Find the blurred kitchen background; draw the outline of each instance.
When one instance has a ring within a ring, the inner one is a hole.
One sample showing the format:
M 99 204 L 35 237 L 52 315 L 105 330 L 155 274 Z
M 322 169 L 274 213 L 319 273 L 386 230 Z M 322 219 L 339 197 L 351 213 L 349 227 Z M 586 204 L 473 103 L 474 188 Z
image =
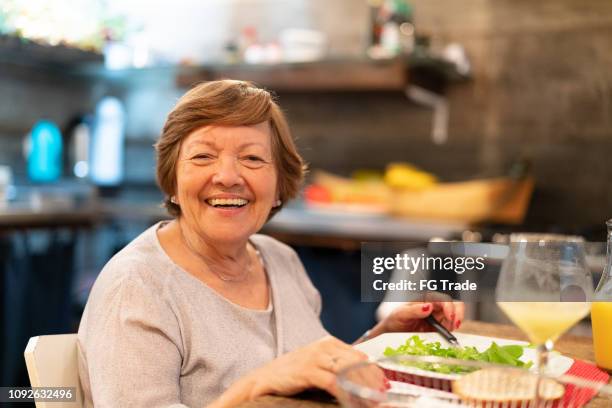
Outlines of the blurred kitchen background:
M 0 385 L 28 385 L 22 353 L 30 335 L 75 332 L 90 286 L 107 259 L 152 223 L 166 218 L 155 182 L 153 145 L 172 105 L 191 85 L 208 79 L 231 78 L 252 80 L 276 93 L 311 171 L 303 198 L 285 208 L 264 230 L 295 247 L 324 299 L 323 322 L 332 333 L 351 342 L 373 323 L 376 304 L 360 302 L 360 242 L 365 241 L 405 241 L 418 248 L 434 238 L 502 243 L 513 230 L 578 234 L 594 242 L 606 240 L 604 222 L 612 212 L 612 2 L 599 0 L 370 0 L 176 0 L 171 3 L 136 0 L 25 1 L 3 0 L 0 4 L 0 327 Z M 595 245 L 589 259 L 596 277 L 603 267 L 604 245 Z M 493 321 L 499 317 L 474 307 L 469 317 Z

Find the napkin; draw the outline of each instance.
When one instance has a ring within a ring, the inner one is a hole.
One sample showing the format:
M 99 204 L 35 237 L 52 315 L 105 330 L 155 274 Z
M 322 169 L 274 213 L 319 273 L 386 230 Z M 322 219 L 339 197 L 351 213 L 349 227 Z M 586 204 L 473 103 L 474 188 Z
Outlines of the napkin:
M 585 380 L 607 384 L 610 378 L 609 374 L 599 368 L 594 364 L 581 360 L 575 360 L 573 364 L 565 374 L 573 376 Z M 563 398 L 558 406 L 567 407 L 580 408 L 592 399 L 598 393 L 594 389 L 572 385 L 568 385 Z

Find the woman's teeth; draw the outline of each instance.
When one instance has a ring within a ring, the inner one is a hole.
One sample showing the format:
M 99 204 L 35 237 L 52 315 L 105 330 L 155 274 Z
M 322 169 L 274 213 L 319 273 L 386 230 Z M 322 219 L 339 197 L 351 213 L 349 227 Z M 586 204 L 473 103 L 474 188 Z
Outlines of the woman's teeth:
M 215 198 L 207 200 L 208 204 L 209 204 L 215 207 L 241 207 L 247 204 L 248 200 L 240 198 L 225 199 L 221 198 Z

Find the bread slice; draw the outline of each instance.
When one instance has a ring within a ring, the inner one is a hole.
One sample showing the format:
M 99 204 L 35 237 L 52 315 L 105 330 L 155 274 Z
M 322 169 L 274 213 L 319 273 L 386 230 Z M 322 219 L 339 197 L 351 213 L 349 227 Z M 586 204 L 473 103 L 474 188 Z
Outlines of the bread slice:
M 519 404 L 535 400 L 535 393 L 538 377 L 533 373 L 516 369 L 509 369 L 489 368 L 479 370 L 463 376 L 453 382 L 452 387 L 453 392 L 459 395 L 462 399 L 474 402 L 486 402 L 510 404 L 514 403 Z M 542 378 L 539 387 L 539 401 L 552 401 L 560 399 L 564 395 L 565 387 L 552 379 Z

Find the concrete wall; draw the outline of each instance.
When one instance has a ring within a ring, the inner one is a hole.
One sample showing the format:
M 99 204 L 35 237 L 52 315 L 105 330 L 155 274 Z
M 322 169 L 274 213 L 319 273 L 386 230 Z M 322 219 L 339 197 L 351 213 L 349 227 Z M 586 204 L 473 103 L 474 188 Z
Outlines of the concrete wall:
M 529 215 L 534 222 L 571 224 L 599 223 L 612 216 L 612 163 L 608 159 L 612 153 L 612 54 L 612 3 L 595 0 L 577 1 L 474 1 L 457 2 L 421 1 L 416 3 L 423 28 L 435 33 L 443 41 L 456 40 L 465 45 L 474 62 L 475 79 L 472 85 L 451 90 L 452 120 L 451 130 L 455 140 L 480 146 L 477 160 L 484 169 L 494 169 L 517 154 L 531 157 L 539 188 Z

